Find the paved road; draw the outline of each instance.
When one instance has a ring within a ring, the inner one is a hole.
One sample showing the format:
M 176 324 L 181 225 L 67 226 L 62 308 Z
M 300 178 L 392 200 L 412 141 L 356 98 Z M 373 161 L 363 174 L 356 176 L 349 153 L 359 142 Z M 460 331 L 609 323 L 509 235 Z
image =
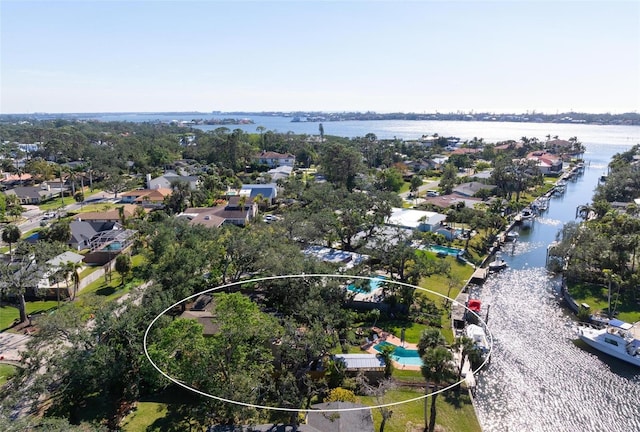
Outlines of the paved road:
M 410 199 L 408 197 L 411 192 L 404 192 L 399 194 L 402 199 L 407 202 L 413 205 L 416 205 L 424 202 L 424 196 L 428 190 L 437 190 L 439 186 L 439 181 L 428 181 L 420 186 L 417 193 L 418 198 Z
M 22 215 L 26 220 L 18 225 L 22 233 L 24 233 L 40 227 L 43 220 L 50 221 L 55 220 L 55 217 L 45 217 L 46 213 L 42 211 L 36 206 L 24 206 L 28 209 Z M 113 202 L 113 195 L 105 192 L 100 192 L 87 197 L 82 204 L 69 199 L 69 203 L 60 210 L 51 213 L 56 213 L 61 212 L 63 213 L 80 210 L 83 205 L 105 202 Z

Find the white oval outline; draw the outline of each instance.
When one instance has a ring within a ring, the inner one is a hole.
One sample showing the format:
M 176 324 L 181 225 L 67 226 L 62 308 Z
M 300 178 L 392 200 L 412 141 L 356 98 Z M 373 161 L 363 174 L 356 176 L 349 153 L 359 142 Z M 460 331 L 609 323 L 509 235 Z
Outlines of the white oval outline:
M 251 408 L 287 412 L 307 413 L 312 412 L 344 412 L 379 409 L 403 404 L 421 400 L 433 395 L 439 394 L 451 389 L 463 383 L 465 378 L 437 391 L 406 400 L 384 404 L 362 407 L 335 409 L 300 409 L 265 406 L 227 399 L 198 390 L 170 376 L 158 367 L 151 358 L 147 349 L 147 338 L 150 330 L 157 320 L 170 310 L 184 302 L 203 294 L 238 285 L 269 280 L 303 278 L 321 278 L 334 277 L 346 279 L 358 279 L 371 280 L 375 277 L 339 274 L 308 274 L 270 276 L 233 282 L 204 290 L 178 301 L 164 310 L 151 321 L 144 334 L 143 345 L 145 355 L 150 363 L 159 373 L 172 382 L 184 388 L 197 394 L 224 402 Z M 387 282 L 428 292 L 449 300 L 453 303 L 460 305 L 467 310 L 475 314 L 465 305 L 440 293 L 402 282 L 388 279 Z M 483 324 L 489 337 L 489 351 L 483 363 L 471 373 L 476 374 L 489 360 L 493 350 L 493 336 L 485 321 L 476 314 L 479 320 Z

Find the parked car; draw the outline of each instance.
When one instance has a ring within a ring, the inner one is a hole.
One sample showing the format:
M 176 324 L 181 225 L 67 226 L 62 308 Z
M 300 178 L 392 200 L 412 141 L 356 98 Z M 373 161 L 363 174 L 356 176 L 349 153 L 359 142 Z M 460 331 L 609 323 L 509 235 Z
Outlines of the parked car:
M 426 194 L 427 197 L 436 197 L 440 195 L 439 192 L 432 190 L 428 190 Z

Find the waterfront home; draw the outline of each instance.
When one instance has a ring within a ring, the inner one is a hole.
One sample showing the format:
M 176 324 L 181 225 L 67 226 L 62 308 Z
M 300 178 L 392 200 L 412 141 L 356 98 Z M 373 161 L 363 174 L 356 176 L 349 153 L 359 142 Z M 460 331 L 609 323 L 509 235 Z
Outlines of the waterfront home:
M 562 160 L 557 156 L 553 154 L 546 152 L 540 151 L 536 151 L 528 154 L 526 157 L 527 160 L 532 160 L 537 162 L 537 167 L 542 175 L 558 175 L 562 172 L 563 164 Z

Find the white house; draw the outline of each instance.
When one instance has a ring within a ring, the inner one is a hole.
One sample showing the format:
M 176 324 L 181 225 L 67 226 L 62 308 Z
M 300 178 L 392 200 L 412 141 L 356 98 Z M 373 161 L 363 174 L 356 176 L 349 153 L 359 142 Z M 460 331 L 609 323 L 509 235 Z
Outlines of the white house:
M 412 229 L 425 232 L 434 231 L 446 220 L 446 215 L 434 212 L 402 208 L 392 208 L 392 212 L 389 218 L 387 219 L 386 224 L 390 226 Z
M 295 166 L 295 155 L 291 154 L 283 154 L 276 152 L 263 150 L 262 152 L 254 156 L 254 160 L 258 163 L 268 165 L 269 167 L 288 166 Z

